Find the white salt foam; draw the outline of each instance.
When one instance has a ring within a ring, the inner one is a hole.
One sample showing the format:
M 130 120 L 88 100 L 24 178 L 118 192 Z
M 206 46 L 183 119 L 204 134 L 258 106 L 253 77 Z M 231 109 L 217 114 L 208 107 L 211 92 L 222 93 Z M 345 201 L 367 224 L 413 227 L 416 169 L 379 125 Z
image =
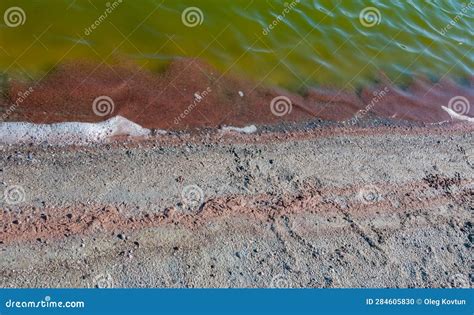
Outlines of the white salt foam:
M 257 127 L 255 125 L 251 125 L 242 128 L 230 126 L 223 126 L 221 129 L 221 131 L 228 132 L 235 132 L 249 134 L 254 133 L 257 131 Z
M 451 119 L 455 119 L 469 122 L 474 123 L 474 118 L 464 115 L 460 114 L 456 112 L 450 108 L 443 106 L 442 107 L 443 111 L 444 110 L 450 115 Z
M 150 135 L 151 131 L 121 116 L 116 116 L 106 121 L 98 123 L 69 122 L 50 124 L 37 124 L 22 122 L 4 122 L 0 123 L 0 144 L 33 143 L 35 144 L 46 143 L 54 145 L 72 145 L 74 144 L 81 145 L 105 141 L 110 138 L 116 136 L 130 136 L 134 137 Z

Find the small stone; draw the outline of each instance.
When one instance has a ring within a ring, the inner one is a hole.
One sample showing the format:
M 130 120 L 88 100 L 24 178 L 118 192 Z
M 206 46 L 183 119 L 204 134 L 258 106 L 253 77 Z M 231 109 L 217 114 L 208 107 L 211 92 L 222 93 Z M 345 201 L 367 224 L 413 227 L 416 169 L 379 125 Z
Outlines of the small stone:
M 244 97 L 244 93 L 241 91 L 238 92 L 238 93 L 240 97 Z

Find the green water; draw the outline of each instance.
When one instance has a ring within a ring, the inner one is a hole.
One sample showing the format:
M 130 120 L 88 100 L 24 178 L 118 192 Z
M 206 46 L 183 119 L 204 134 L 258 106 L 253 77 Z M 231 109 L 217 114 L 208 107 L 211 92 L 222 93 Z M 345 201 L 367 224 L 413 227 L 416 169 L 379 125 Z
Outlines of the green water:
M 473 59 L 474 3 L 467 1 L 345 1 L 300 0 L 300 3 L 280 0 L 203 0 L 197 1 L 175 0 L 124 0 L 120 2 L 97 0 L 2 0 L 0 6 L 0 72 L 37 79 L 62 62 L 80 59 L 91 59 L 99 62 L 112 63 L 122 60 L 130 60 L 153 71 L 158 71 L 172 59 L 178 57 L 201 57 L 225 73 L 243 75 L 261 83 L 299 89 L 320 84 L 354 88 L 375 79 L 382 72 L 398 83 L 403 83 L 414 74 L 425 74 L 434 78 L 445 76 L 460 78 L 473 74 Z M 194 27 L 183 25 L 182 12 L 192 5 L 202 10 L 202 23 Z M 20 7 L 25 13 L 24 23 L 14 27 L 6 26 L 4 12 L 11 7 Z M 363 26 L 359 15 L 365 7 L 375 7 L 380 14 L 372 27 Z M 100 19 L 99 25 L 93 30 L 88 28 Z M 102 20 L 106 8 L 112 11 Z M 267 29 L 274 20 L 273 30 Z M 446 25 L 453 24 L 448 30 Z

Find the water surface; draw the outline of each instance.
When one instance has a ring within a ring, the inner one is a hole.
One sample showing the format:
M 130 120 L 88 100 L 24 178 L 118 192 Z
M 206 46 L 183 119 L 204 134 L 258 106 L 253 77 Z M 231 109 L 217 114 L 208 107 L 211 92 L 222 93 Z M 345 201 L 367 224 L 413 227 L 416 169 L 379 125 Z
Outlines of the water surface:
M 23 24 L 13 27 L 0 23 L 0 71 L 11 75 L 38 78 L 62 62 L 80 59 L 91 59 L 98 62 L 112 63 L 125 59 L 130 60 L 145 68 L 158 72 L 171 60 L 177 57 L 201 57 L 225 73 L 243 75 L 255 81 L 295 89 L 302 89 L 316 85 L 329 85 L 344 88 L 357 88 L 379 77 L 382 72 L 396 83 L 402 85 L 415 74 L 424 74 L 434 79 L 447 76 L 459 79 L 471 75 L 474 64 L 473 57 L 474 3 L 467 1 L 343 1 L 303 0 L 294 2 L 279 0 L 204 0 L 198 1 L 178 0 L 126 0 L 120 1 L 88 0 L 1 0 L 0 11 L 3 15 L 10 7 L 20 7 L 24 13 Z M 197 7 L 197 20 L 190 19 L 183 24 L 183 12 L 190 7 Z M 365 19 L 361 21 L 361 12 L 367 12 Z

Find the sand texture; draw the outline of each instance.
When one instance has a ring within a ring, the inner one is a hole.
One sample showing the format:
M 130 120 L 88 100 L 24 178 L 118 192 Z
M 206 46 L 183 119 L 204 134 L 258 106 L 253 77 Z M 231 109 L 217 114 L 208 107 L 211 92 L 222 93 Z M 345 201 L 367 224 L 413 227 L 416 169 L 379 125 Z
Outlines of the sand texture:
M 423 127 L 318 128 L 285 132 L 259 132 L 251 134 L 238 134 L 231 131 L 181 135 L 155 135 L 143 141 L 121 140 L 115 143 L 68 147 L 12 145 L 2 147 L 0 159 L 0 189 L 4 191 L 0 221 L 0 287 L 338 287 L 472 287 L 472 216 L 474 208 L 474 126 L 467 123 L 445 127 Z

